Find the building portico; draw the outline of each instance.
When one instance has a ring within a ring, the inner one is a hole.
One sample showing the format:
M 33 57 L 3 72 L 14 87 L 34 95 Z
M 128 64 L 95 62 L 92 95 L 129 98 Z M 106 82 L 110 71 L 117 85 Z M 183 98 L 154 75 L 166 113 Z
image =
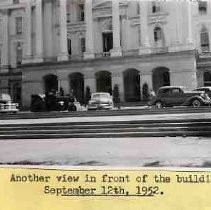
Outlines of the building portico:
M 211 84 L 210 67 L 203 67 L 204 63 L 211 59 L 210 52 L 211 12 L 208 4 L 200 5 L 200 1 L 181 1 L 177 2 L 153 1 L 94 0 L 13 0 L 6 2 L 0 3 L 0 24 L 5 30 L 0 31 L 0 51 L 1 58 L 0 81 L 0 91 L 10 93 L 15 99 L 23 97 L 16 102 L 22 103 L 23 108 L 29 109 L 32 94 L 39 94 L 54 89 L 58 90 L 63 89 L 66 95 L 72 90 L 79 101 L 83 101 L 86 89 L 90 88 L 91 92 L 102 91 L 112 93 L 114 86 L 118 84 L 121 101 L 126 102 L 138 102 L 147 99 L 150 90 L 157 91 L 159 87 L 169 85 L 178 85 L 185 86 L 189 89 L 193 89 L 199 86 Z
M 110 58 L 109 61 L 104 59 L 96 59 L 92 61 L 87 60 L 82 62 L 81 61 L 69 62 L 41 64 L 35 64 L 32 66 L 27 65 L 23 66 L 22 71 L 25 76 L 23 80 L 23 90 L 26 94 L 23 98 L 23 104 L 25 108 L 29 108 L 31 95 L 34 94 L 46 93 L 44 76 L 52 74 L 56 77 L 58 82 L 57 86 L 51 87 L 58 90 L 62 87 L 65 94 L 69 93 L 71 89 L 75 91 L 81 100 L 83 98 L 87 87 L 90 87 L 91 92 L 104 91 L 112 93 L 113 88 L 117 84 L 119 88 L 121 101 L 135 102 L 144 99 L 143 90 L 143 86 L 147 84 L 149 90 L 153 88 L 153 75 L 154 71 L 158 71 L 163 69 L 168 71 L 170 84 L 165 84 L 162 78 L 156 76 L 157 80 L 160 80 L 155 83 L 161 86 L 166 85 L 177 85 L 186 86 L 190 89 L 195 88 L 196 74 L 196 68 L 194 71 L 195 62 L 194 57 L 196 52 L 190 51 L 183 54 L 179 53 L 169 54 L 167 60 L 165 55 L 156 55 L 152 58 L 151 56 L 140 56 L 124 58 Z M 184 79 L 189 80 L 188 85 L 183 83 Z M 174 61 L 176 55 L 177 59 L 177 66 Z M 182 75 L 180 67 L 184 73 Z M 33 88 L 31 88 L 31 84 L 33 84 Z M 191 77 L 192 82 L 189 81 Z

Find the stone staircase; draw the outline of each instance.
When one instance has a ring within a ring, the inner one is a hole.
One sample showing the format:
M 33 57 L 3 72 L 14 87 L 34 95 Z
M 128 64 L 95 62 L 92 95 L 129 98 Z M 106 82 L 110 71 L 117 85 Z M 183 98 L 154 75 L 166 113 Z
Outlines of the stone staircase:
M 193 136 L 211 136 L 211 119 L 190 119 L 160 120 L 155 120 L 144 120 L 122 121 L 115 121 L 85 122 L 75 122 L 53 123 L 20 124 L 4 124 L 0 125 L 0 140 L 13 139 L 44 139 L 67 138 L 96 138 L 135 137 L 152 137 Z

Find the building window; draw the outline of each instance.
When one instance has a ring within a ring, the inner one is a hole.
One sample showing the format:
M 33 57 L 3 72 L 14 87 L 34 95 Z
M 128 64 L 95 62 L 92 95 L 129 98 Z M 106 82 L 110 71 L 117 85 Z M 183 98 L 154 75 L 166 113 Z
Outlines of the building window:
M 70 1 L 67 1 L 66 6 L 66 13 L 67 23 L 70 23 L 71 21 L 71 5 Z
M 103 52 L 110 52 L 111 49 L 113 49 L 113 33 L 109 32 L 110 33 L 104 33 L 102 34 L 103 38 L 102 36 L 103 40 Z M 105 55 L 107 55 L 106 53 Z
M 79 21 L 84 21 L 84 4 L 79 4 Z
M 137 2 L 137 8 L 136 6 L 137 10 L 137 15 L 140 15 L 140 8 L 139 4 L 141 3 Z
M 22 34 L 23 30 L 22 32 L 22 17 L 16 17 L 15 21 L 16 27 L 16 34 Z
M 154 32 L 154 41 L 157 42 L 161 40 L 162 40 L 162 31 L 160 27 L 155 27 Z
M 13 0 L 13 4 L 19 4 L 20 3 L 19 0 Z
M 4 32 L 3 27 L 3 21 L 4 20 L 0 19 L 0 34 L 3 34 L 3 30 Z
M 71 21 L 71 14 L 69 13 L 67 13 L 67 22 L 70 23 Z
M 2 64 L 2 47 L 0 45 L 0 67 Z
M 82 53 L 86 51 L 85 40 L 85 38 L 81 38 L 80 40 L 81 44 L 81 51 Z
M 67 43 L 68 53 L 70 56 L 72 54 L 71 45 L 71 39 L 67 39 Z
M 153 1 L 152 4 L 152 13 L 156 13 L 160 12 L 160 3 L 158 2 Z
M 210 51 L 209 40 L 209 35 L 207 30 L 204 26 L 201 31 L 200 37 L 201 41 L 200 39 L 201 43 L 201 48 L 202 52 L 208 52 Z
M 198 4 L 198 8 L 200 16 L 201 15 L 205 15 L 207 12 L 207 2 L 205 1 L 199 1 Z
M 17 65 L 20 65 L 22 62 L 22 43 L 21 42 L 17 42 L 16 49 L 16 61 Z

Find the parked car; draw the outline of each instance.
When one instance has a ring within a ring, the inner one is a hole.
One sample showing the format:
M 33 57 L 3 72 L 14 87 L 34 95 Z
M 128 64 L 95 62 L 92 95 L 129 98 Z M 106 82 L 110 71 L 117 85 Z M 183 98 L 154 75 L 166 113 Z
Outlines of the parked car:
M 0 95 L 0 112 L 3 113 L 15 113 L 19 111 L 18 107 L 18 103 L 13 103 L 9 94 L 3 93 L 1 94 Z
M 209 105 L 211 104 L 211 100 L 208 96 L 204 91 L 190 91 L 185 88 L 186 87 L 178 86 L 166 86 L 159 88 L 159 89 L 151 104 L 157 106 L 155 107 L 160 108 L 170 106 L 189 106 L 198 107 L 204 105 Z
M 35 95 L 31 95 L 31 106 L 30 110 L 33 112 L 52 111 L 77 111 L 79 108 L 80 110 L 80 103 L 76 101 L 69 96 L 68 95 L 64 96 L 59 96 L 52 94 L 33 94 Z
M 97 93 L 92 93 L 91 95 L 91 99 L 89 101 L 88 106 L 88 110 L 92 110 L 107 109 L 112 109 L 113 107 L 113 101 L 112 97 L 109 93 L 105 92 L 95 92 Z
M 206 87 L 200 87 L 193 90 L 195 91 L 204 91 L 211 99 L 211 86 L 204 86 Z

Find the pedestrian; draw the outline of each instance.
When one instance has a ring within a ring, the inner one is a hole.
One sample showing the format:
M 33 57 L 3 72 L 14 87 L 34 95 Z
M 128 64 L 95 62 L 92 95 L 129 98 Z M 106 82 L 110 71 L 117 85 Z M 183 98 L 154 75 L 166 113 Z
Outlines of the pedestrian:
M 154 91 L 151 89 L 150 88 L 149 96 L 149 100 L 148 105 L 150 109 L 152 106 L 153 100 L 154 100 L 156 95 Z

